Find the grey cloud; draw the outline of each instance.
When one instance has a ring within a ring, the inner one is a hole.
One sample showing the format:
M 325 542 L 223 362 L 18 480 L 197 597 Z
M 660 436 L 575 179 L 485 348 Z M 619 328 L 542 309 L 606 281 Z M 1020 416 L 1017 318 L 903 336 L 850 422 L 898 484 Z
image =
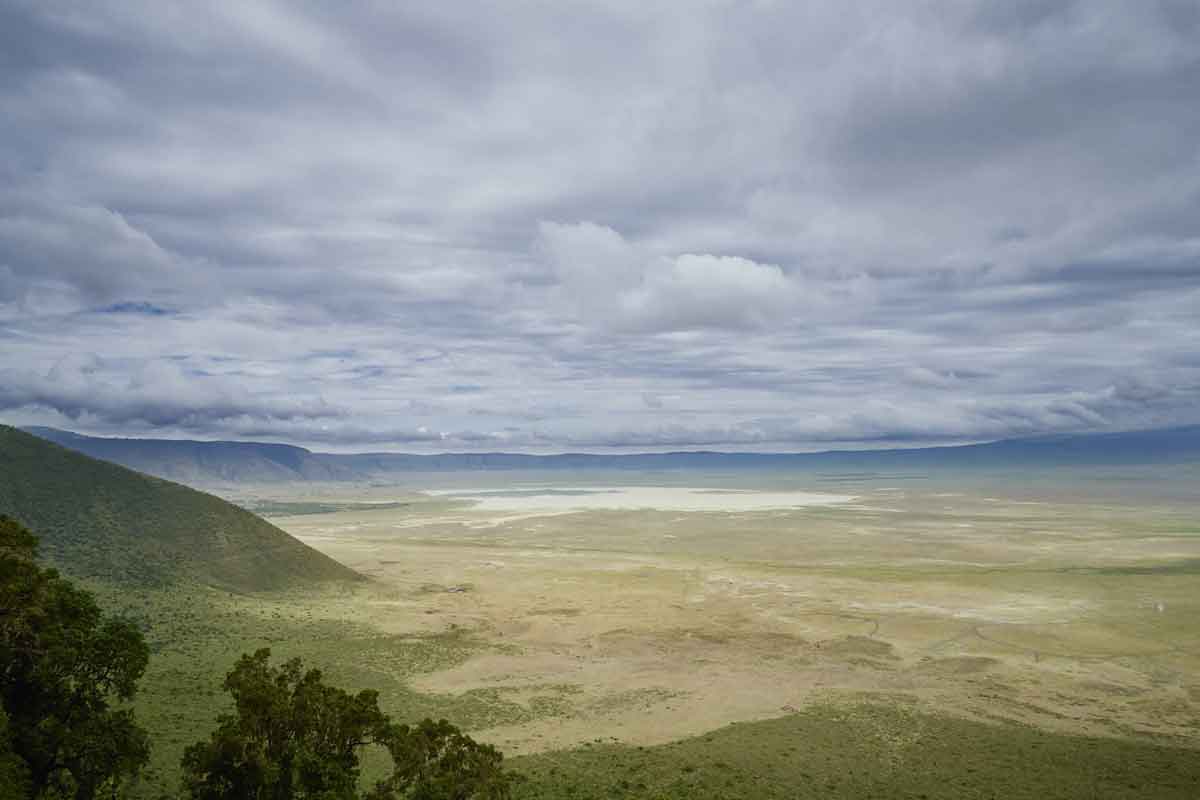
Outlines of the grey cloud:
M 1032 396 L 985 402 L 963 397 L 944 400 L 935 407 L 920 407 L 883 400 L 863 399 L 858 408 L 797 418 L 775 417 L 741 421 L 731 424 L 704 426 L 670 423 L 651 428 L 619 431 L 600 437 L 577 439 L 575 445 L 598 447 L 687 447 L 694 446 L 752 448 L 774 448 L 834 442 L 935 442 L 1012 437 L 1055 431 L 1089 430 L 1110 425 L 1111 416 L 1133 412 L 1145 426 L 1163 422 L 1152 414 L 1140 414 L 1175 392 L 1129 382 L 1090 393 L 1072 393 L 1055 397 Z M 1179 405 L 1196 401 L 1198 386 L 1173 401 Z
M 85 302 L 100 302 L 115 299 L 125 292 L 139 292 L 144 288 L 186 283 L 186 277 L 179 268 L 176 257 L 159 246 L 149 235 L 133 226 L 120 214 L 102 207 L 32 202 L 18 195 L 0 198 L 0 274 L 5 275 L 0 302 L 25 300 L 35 292 L 65 294 Z
M 106 424 L 142 423 L 151 426 L 190 427 L 245 419 L 318 420 L 346 416 L 346 412 L 319 401 L 299 402 L 281 397 L 255 398 L 237 383 L 198 379 L 168 360 L 151 362 L 128 374 L 116 370 L 94 354 L 78 354 L 65 357 L 43 374 L 11 369 L 0 371 L 0 411 L 28 406 L 42 407 L 73 420 L 93 420 Z
M 0 4 L 0 364 L 4 418 L 117 432 L 130 430 L 424 449 L 706 446 L 799 448 L 830 441 L 965 438 L 1198 421 L 1200 242 L 1200 15 L 1190 1 L 892 3 L 519 5 L 488 17 L 466 2 L 402 6 L 222 2 L 167 8 L 156 2 L 13 2 Z

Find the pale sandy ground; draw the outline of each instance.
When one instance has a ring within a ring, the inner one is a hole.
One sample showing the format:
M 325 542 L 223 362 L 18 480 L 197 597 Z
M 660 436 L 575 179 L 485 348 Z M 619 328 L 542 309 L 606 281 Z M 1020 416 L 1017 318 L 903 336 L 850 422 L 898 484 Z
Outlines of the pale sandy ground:
M 611 486 L 553 486 L 540 488 L 525 488 L 517 492 L 504 492 L 493 489 L 449 490 L 429 490 L 425 495 L 470 501 L 472 512 L 493 516 L 498 512 L 528 514 L 610 510 L 642 510 L 732 513 L 843 504 L 856 499 L 853 495 L 792 491 L 780 492 L 684 487 Z
M 1061 730 L 1157 737 L 1200 745 L 1200 571 L 1156 572 L 1145 568 L 1200 555 L 1200 515 L 1187 510 L 1089 503 L 1041 503 L 955 493 L 873 489 L 858 495 L 811 492 L 735 492 L 697 488 L 558 486 L 550 494 L 489 494 L 483 490 L 404 495 L 407 507 L 275 518 L 286 531 L 378 580 L 358 598 L 357 618 L 393 632 L 424 632 L 464 626 L 494 645 L 457 667 L 411 679 L 420 691 L 451 693 L 489 687 L 518 702 L 550 700 L 568 704 L 571 712 L 477 733 L 515 754 L 606 738 L 647 745 L 707 731 L 730 722 L 767 718 L 841 692 L 867 691 L 901 695 L 959 715 L 1020 720 Z M 324 499 L 380 501 L 388 490 L 331 490 Z

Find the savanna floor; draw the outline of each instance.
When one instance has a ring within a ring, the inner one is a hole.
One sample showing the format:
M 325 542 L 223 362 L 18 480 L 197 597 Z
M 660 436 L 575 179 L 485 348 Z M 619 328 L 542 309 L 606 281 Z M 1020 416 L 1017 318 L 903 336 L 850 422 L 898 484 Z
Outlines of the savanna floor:
M 208 692 L 205 703 L 176 702 L 173 729 L 182 731 L 158 769 L 169 776 L 175 755 L 220 705 L 219 677 L 240 651 L 266 643 L 282 656 L 300 655 L 349 685 L 379 688 L 383 707 L 400 717 L 443 715 L 514 756 L 583 746 L 648 747 L 708 734 L 731 723 L 761 721 L 871 696 L 908 712 L 967 723 L 1018 723 L 1029 730 L 1200 749 L 1200 512 L 1183 504 L 1066 496 L 871 484 L 760 490 L 709 484 L 658 486 L 636 485 L 529 484 L 483 488 L 269 487 L 240 498 L 291 534 L 374 579 L 360 588 L 251 598 L 193 593 L 185 605 L 149 593 L 141 601 L 150 617 L 171 607 L 174 621 L 155 639 L 159 651 L 143 702 L 149 710 L 169 694 Z
M 1196 741 L 1200 728 L 1200 523 L 1186 508 L 1076 500 L 1039 501 L 890 487 L 868 488 L 859 493 L 636 486 L 524 487 L 408 497 L 406 505 L 276 517 L 288 532 L 376 579 L 377 586 L 363 593 L 360 618 L 384 631 L 408 635 L 465 631 L 488 646 L 461 663 L 414 677 L 409 683 L 419 692 L 456 695 L 483 690 L 517 703 L 567 711 L 479 730 L 480 735 L 516 753 L 566 747 L 601 736 L 647 745 L 695 734 L 732 722 L 771 717 L 841 692 L 879 691 L 918 698 L 928 707 L 978 719 L 1009 719 L 1076 733 L 1147 736 L 1166 741 Z M 366 501 L 395 498 L 377 489 L 325 500 Z

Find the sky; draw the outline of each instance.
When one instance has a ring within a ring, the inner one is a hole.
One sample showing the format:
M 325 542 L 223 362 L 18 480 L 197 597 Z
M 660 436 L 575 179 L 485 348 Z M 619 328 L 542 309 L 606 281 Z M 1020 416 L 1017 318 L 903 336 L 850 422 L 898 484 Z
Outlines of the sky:
M 780 451 L 972 441 L 1038 434 L 1145 428 L 1200 423 L 1200 4 L 1196 0 L 689 2 L 324 3 L 0 0 L 0 420 L 99 434 L 283 441 L 331 451 L 637 451 L 695 449 Z

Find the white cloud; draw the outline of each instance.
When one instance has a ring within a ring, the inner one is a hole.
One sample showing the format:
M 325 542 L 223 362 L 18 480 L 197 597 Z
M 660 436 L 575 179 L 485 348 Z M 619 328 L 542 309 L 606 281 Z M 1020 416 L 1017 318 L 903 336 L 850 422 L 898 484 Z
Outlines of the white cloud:
M 626 241 L 614 230 L 591 223 L 563 224 L 542 222 L 540 226 L 539 245 L 572 302 L 584 318 L 593 323 L 622 330 L 653 332 L 703 328 L 730 329 L 762 327 L 794 315 L 803 315 L 826 302 L 826 298 L 802 291 L 798 282 L 786 276 L 780 267 L 740 257 L 703 254 L 656 256 Z

